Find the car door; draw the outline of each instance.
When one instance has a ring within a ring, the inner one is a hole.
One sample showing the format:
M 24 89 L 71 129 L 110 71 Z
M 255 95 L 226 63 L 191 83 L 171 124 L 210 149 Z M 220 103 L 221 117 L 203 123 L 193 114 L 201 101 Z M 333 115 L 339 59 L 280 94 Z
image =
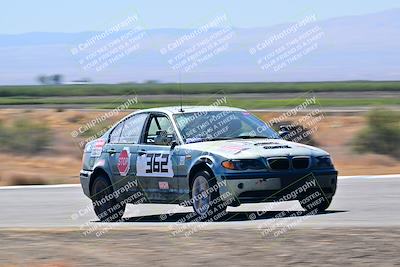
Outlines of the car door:
M 174 150 L 171 149 L 171 143 L 177 138 L 171 122 L 165 114 L 161 113 L 152 113 L 149 118 L 145 127 L 143 138 L 138 150 L 137 173 L 140 182 L 149 200 L 157 202 L 165 202 L 167 203 L 176 202 L 180 195 L 179 190 L 178 182 L 174 174 L 176 171 L 176 156 Z
M 144 113 L 140 113 L 129 117 L 116 126 L 110 134 L 109 142 L 106 148 L 106 150 L 109 155 L 108 157 L 113 178 L 114 190 L 117 190 L 123 186 L 129 190 L 125 193 L 140 191 L 139 183 L 136 176 L 136 162 L 137 158 L 138 144 L 142 134 L 144 125 L 147 118 L 148 114 Z M 126 191 L 125 189 L 120 191 Z M 131 194 L 125 194 L 128 196 Z

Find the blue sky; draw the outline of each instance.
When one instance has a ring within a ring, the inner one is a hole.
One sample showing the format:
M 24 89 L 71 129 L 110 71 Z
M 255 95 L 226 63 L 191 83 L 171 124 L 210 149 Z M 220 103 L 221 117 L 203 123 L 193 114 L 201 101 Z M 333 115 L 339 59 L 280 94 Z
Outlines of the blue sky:
M 0 7 L 0 33 L 12 34 L 30 32 L 76 32 L 98 30 L 103 30 L 132 14 L 138 14 L 143 25 L 148 28 L 192 28 L 200 25 L 216 15 L 226 13 L 232 25 L 238 27 L 262 27 L 297 20 L 306 14 L 315 13 L 319 19 L 324 19 L 341 16 L 366 14 L 394 8 L 400 8 L 400 0 L 336 0 L 332 1 L 320 0 L 303 0 L 249 1 L 208 0 L 196 1 L 178 1 L 174 0 L 164 1 L 142 1 L 78 0 L 59 1 L 49 0 L 3 0 Z

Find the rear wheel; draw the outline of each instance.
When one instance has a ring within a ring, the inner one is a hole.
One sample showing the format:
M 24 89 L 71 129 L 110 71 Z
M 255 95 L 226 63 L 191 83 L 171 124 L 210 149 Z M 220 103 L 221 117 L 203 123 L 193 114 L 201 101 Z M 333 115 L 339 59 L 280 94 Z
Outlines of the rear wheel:
M 113 222 L 121 220 L 125 210 L 126 204 L 118 201 L 113 195 L 113 188 L 107 177 L 101 175 L 96 177 L 92 185 L 91 190 L 92 197 L 91 197 L 95 213 L 100 220 L 106 222 Z
M 218 188 L 216 186 L 216 181 L 214 177 L 212 177 L 208 171 L 201 171 L 195 174 L 191 188 L 192 205 L 194 210 L 200 218 L 202 220 L 210 219 L 217 220 L 225 215 L 227 206 L 223 200 L 220 197 Z

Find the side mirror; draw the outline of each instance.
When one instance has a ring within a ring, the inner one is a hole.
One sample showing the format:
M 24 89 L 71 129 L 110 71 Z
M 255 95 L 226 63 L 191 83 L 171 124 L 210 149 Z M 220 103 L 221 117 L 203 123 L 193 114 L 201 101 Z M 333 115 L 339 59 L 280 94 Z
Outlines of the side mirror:
M 170 150 L 173 150 L 178 144 L 176 140 L 174 140 L 171 142 L 171 146 Z
M 282 138 L 286 138 L 284 137 L 287 136 L 290 132 L 290 125 L 283 125 L 279 127 L 279 131 L 278 133 Z

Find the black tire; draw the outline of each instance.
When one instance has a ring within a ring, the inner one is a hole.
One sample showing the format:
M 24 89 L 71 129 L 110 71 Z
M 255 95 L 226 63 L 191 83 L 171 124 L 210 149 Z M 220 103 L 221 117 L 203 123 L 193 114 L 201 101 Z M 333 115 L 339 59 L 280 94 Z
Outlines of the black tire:
M 197 215 L 199 220 L 203 221 L 206 220 L 217 220 L 225 216 L 227 207 L 226 203 L 220 198 L 219 190 L 213 190 L 213 187 L 216 188 L 216 181 L 215 177 L 211 175 L 208 171 L 200 171 L 194 175 L 193 181 L 191 185 L 191 196 L 192 204 L 193 208 Z M 207 191 L 201 190 L 199 191 L 199 182 L 202 187 L 205 186 L 210 190 Z M 203 203 L 207 203 L 208 201 L 208 205 Z M 200 197 L 205 196 L 207 197 Z
M 321 212 L 325 211 L 330 205 L 332 201 L 332 198 L 328 198 L 324 196 L 321 196 L 321 200 L 320 203 L 313 205 L 313 203 L 304 203 L 303 200 L 300 200 L 300 203 L 303 208 L 308 212 L 314 211 Z
M 126 204 L 121 202 L 117 201 L 113 195 L 113 188 L 108 178 L 102 175 L 95 178 L 91 187 L 91 197 L 93 205 L 94 210 L 98 218 L 103 222 L 113 222 L 120 221 L 125 211 Z

